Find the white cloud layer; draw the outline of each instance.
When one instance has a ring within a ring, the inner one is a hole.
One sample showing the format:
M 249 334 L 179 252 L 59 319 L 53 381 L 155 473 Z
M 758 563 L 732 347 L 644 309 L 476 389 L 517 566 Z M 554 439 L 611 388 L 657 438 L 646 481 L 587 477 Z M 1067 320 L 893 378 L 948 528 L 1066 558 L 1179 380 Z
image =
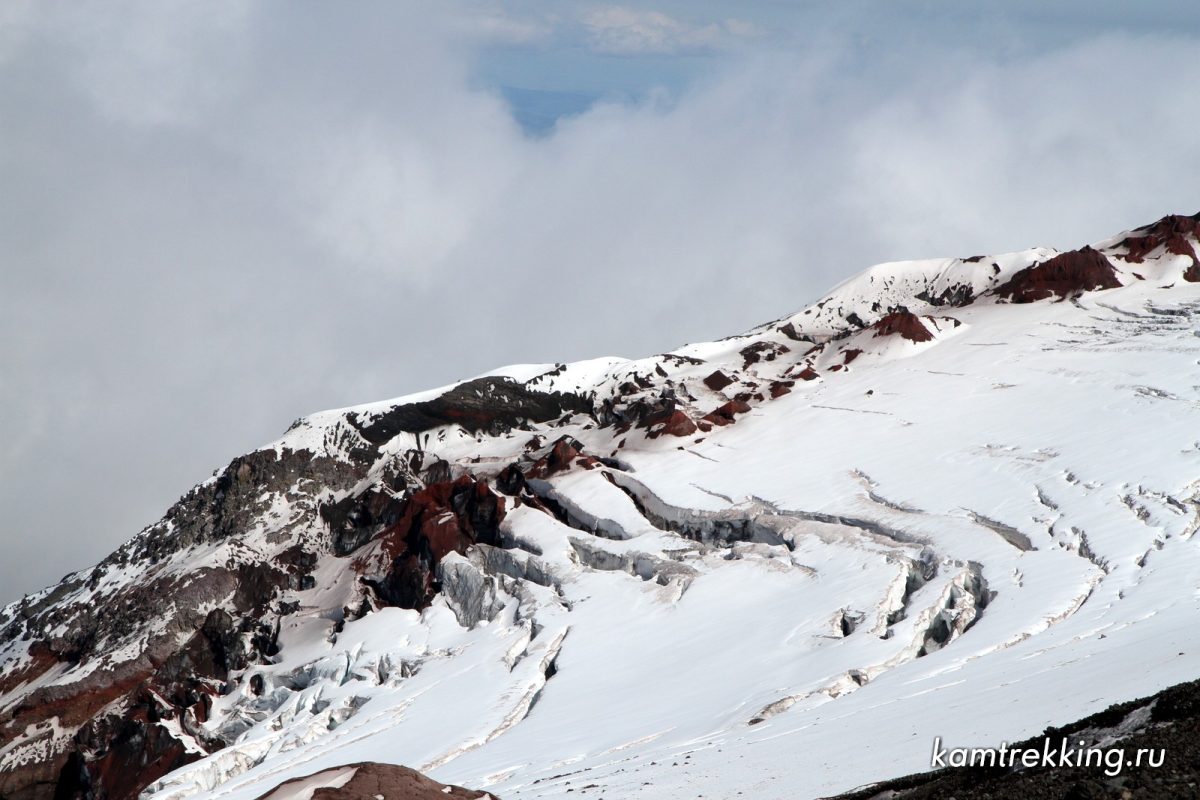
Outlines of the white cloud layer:
M 734 19 L 696 24 L 685 22 L 660 11 L 631 8 L 623 6 L 602 6 L 590 9 L 583 14 L 582 20 L 588 32 L 589 43 L 596 52 L 618 55 L 666 54 L 703 52 L 730 46 L 738 40 L 753 36 L 758 31 L 752 23 L 742 20 Z
M 107 4 L 27 5 L 0 47 L 0 450 L 0 601 L 100 558 L 213 468 L 275 435 L 302 413 L 414 391 L 506 363 L 659 352 L 688 340 L 716 338 L 799 308 L 838 280 L 878 260 L 1001 251 L 1039 244 L 1072 247 L 1167 213 L 1197 211 L 1200 48 L 1195 38 L 1106 36 L 1040 50 L 1004 51 L 904 37 L 870 47 L 833 29 L 795 49 L 730 56 L 716 75 L 677 97 L 652 98 L 637 106 L 602 104 L 539 140 L 524 137 L 497 95 L 471 87 L 472 36 L 463 34 L 465 8 L 412 2 L 336 8 L 321 4 L 146 4 L 115 14 Z

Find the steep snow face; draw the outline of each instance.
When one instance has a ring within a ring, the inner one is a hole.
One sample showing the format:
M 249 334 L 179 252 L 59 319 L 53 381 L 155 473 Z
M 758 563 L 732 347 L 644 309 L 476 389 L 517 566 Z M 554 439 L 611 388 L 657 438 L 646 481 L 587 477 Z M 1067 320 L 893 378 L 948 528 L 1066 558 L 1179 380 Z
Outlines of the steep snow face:
M 146 776 L 149 798 L 256 798 L 284 781 L 361 762 L 408 764 L 440 780 L 511 798 L 564 797 L 589 785 L 609 797 L 693 797 L 700 781 L 706 796 L 817 797 L 926 767 L 934 735 L 956 745 L 999 744 L 1195 676 L 1200 669 L 1193 624 L 1200 607 L 1200 439 L 1200 290 L 1195 218 L 1173 217 L 1084 250 L 880 265 L 839 287 L 811 308 L 738 336 L 640 360 L 603 359 L 571 365 L 518 366 L 418 396 L 314 415 L 195 491 L 193 498 L 92 573 L 4 610 L 0 710 L 8 715 L 0 771 L 80 752 L 69 768 L 94 774 L 95 718 L 121 717 L 151 701 L 116 692 L 105 709 L 34 712 L 31 698 L 64 697 L 156 652 L 208 653 L 209 668 L 153 672 L 154 709 L 167 769 Z M 82 607 L 122 604 L 169 579 L 188 588 L 160 618 L 131 617 L 78 645 Z

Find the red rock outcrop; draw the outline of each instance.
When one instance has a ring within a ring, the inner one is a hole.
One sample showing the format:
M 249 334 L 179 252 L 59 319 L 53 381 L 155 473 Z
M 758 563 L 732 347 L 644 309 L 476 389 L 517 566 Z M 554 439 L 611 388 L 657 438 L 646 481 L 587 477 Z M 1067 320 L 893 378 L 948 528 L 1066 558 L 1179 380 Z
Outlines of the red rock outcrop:
M 720 391 L 734 382 L 733 379 L 728 376 L 720 370 L 717 370 L 712 373 L 703 379 L 703 383 L 710 389 L 714 391 Z
M 905 339 L 917 343 L 931 341 L 934 337 L 920 317 L 901 307 L 890 312 L 871 326 L 875 337 L 898 335 Z M 848 357 L 844 362 L 849 364 L 852 359 Z
M 260 796 L 257 800 L 282 800 L 297 797 L 298 793 L 312 788 L 311 800 L 420 800 L 500 800 L 489 793 L 439 783 L 410 768 L 374 762 L 364 762 L 328 769 L 305 777 L 287 781 Z
M 652 438 L 663 434 L 681 437 L 688 436 L 696 432 L 697 427 L 694 421 L 683 411 L 677 409 L 663 422 L 649 433 Z
M 136 694 L 134 706 L 121 717 L 109 717 L 94 722 L 82 731 L 79 738 L 84 747 L 72 752 L 60 776 L 54 797 L 89 798 L 135 798 L 145 786 L 172 771 L 198 759 L 200 755 L 188 751 L 180 740 L 170 734 L 160 721 L 175 719 L 179 716 L 175 708 L 146 686 Z M 88 759 L 82 754 L 95 746 L 100 747 L 93 759 Z
M 163 658 L 153 655 L 96 672 L 79 681 L 36 691 L 6 713 L 0 737 L 7 741 L 53 717 L 60 728 L 78 729 L 71 741 L 39 763 L 0 770 L 0 796 L 8 800 L 39 800 L 43 798 L 134 798 L 149 783 L 171 771 L 202 757 L 159 723 L 174 719 L 197 745 L 211 752 L 224 744 L 206 740 L 199 726 L 211 710 L 211 699 L 229 677 L 230 671 L 244 668 L 252 654 L 247 652 L 238 622 L 225 610 L 214 609 L 181 649 Z M 36 644 L 33 649 L 41 652 L 45 647 Z M 43 656 L 34 663 L 46 663 Z
M 584 455 L 582 451 L 582 445 L 570 437 L 564 436 L 557 440 L 547 454 L 533 463 L 524 473 L 524 478 L 532 478 L 541 479 L 569 469 L 576 464 L 590 467 L 594 465 L 595 460 L 592 456 Z
M 365 576 L 363 581 L 372 588 L 380 601 L 388 605 L 421 610 L 428 607 L 439 589 L 436 576 L 438 563 L 451 552 L 463 553 L 474 543 L 500 544 L 499 527 L 506 513 L 504 498 L 491 491 L 486 482 L 465 475 L 453 481 L 430 485 L 408 497 L 399 520 L 381 533 L 378 540 L 387 571 L 380 577 Z M 362 559 L 355 563 L 361 573 L 371 571 L 370 560 Z
M 1083 292 L 1115 288 L 1121 286 L 1111 262 L 1102 254 L 1088 245 L 1079 250 L 1064 252 L 1046 261 L 1018 271 L 1007 282 L 996 288 L 995 295 L 1014 303 L 1027 303 L 1054 297 L 1065 299 L 1077 296 Z
M 1148 226 L 1144 226 L 1134 231 L 1137 235 L 1126 237 L 1117 245 L 1126 248 L 1125 260 L 1134 263 L 1142 263 L 1149 254 L 1162 246 L 1166 253 L 1187 256 L 1193 263 L 1184 274 L 1185 279 L 1193 282 L 1200 281 L 1200 257 L 1198 257 L 1192 240 L 1200 239 L 1200 213 L 1194 216 L 1169 215 Z
M 794 385 L 794 381 L 788 380 L 783 381 L 773 381 L 770 385 L 769 389 L 771 398 L 775 399 L 789 393 Z
M 745 413 L 751 410 L 751 406 L 745 401 L 736 399 L 727 402 L 705 415 L 702 419 L 715 425 L 722 426 L 734 423 L 736 414 Z

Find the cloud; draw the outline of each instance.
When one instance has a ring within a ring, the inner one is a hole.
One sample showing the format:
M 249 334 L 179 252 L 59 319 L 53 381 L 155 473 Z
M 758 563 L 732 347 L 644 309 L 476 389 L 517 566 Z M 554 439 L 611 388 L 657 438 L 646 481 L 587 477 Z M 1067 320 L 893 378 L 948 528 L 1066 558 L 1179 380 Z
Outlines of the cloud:
M 149 4 L 128 0 L 118 0 L 104 10 L 83 2 L 78 5 L 51 2 L 25 10 L 26 36 L 36 37 L 38 47 L 52 45 L 69 52 L 79 88 L 87 94 L 98 112 L 119 121 L 149 125 L 194 123 L 208 119 L 218 98 L 231 90 L 246 66 L 250 6 L 240 0 L 215 0 L 205 3 L 171 0 Z
M 356 6 L 356 14 L 314 3 L 182 8 L 178 17 L 148 7 L 125 28 L 105 22 L 106 5 L 29 6 L 0 66 L 0 348 L 0 552 L 1 601 L 92 563 L 162 512 L 181 492 L 235 455 L 271 439 L 303 413 L 415 391 L 509 363 L 645 354 L 725 335 L 800 308 L 837 281 L 877 260 L 993 252 L 1035 245 L 1075 246 L 1173 211 L 1196 212 L 1195 188 L 1180 178 L 1200 171 L 1194 87 L 1200 79 L 1200 46 L 1193 36 L 1109 36 L 998 55 L 989 47 L 897 36 L 869 49 L 835 28 L 787 50 L 727 55 L 716 71 L 681 94 L 632 104 L 602 103 L 539 139 L 525 138 L 496 94 L 476 87 L 470 71 L 475 46 L 459 27 L 474 7 L 412 2 Z
M 0 6 L 0 66 L 6 61 L 12 51 L 22 45 L 28 33 L 29 21 L 32 16 L 34 0 L 14 0 Z
M 452 19 L 451 28 L 475 42 L 486 45 L 526 45 L 546 42 L 554 35 L 559 19 L 557 14 L 517 15 L 497 4 L 475 9 Z
M 738 40 L 754 36 L 758 30 L 752 23 L 736 19 L 700 24 L 687 23 L 660 11 L 636 9 L 622 6 L 604 6 L 587 10 L 581 19 L 587 31 L 590 46 L 595 52 L 616 55 L 672 54 L 706 52 L 726 47 Z

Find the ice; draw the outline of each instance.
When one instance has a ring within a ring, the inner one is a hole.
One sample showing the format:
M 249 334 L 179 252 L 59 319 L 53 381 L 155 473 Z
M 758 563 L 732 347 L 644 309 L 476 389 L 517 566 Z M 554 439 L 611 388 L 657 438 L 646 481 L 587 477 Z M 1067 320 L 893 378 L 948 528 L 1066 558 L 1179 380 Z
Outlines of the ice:
M 567 435 L 596 460 L 528 481 L 536 500 L 508 508 L 501 547 L 481 545 L 441 561 L 442 595 L 422 613 L 385 607 L 348 619 L 367 595 L 342 558 L 326 556 L 313 572 L 314 586 L 287 594 L 299 610 L 281 617 L 279 657 L 250 667 L 214 705 L 207 732 L 232 740 L 228 747 L 162 778 L 145 795 L 160 800 L 194 797 L 252 800 L 285 780 L 319 772 L 319 782 L 289 786 L 288 800 L 343 778 L 342 765 L 379 760 L 430 771 L 435 780 L 488 790 L 503 798 L 563 798 L 589 783 L 609 797 L 691 798 L 702 784 L 705 797 L 815 798 L 926 767 L 934 736 L 956 746 L 998 746 L 1195 676 L 1200 666 L 1194 623 L 1200 607 L 1200 433 L 1200 285 L 1179 280 L 1185 261 L 1167 254 L 1133 266 L 1113 255 L 1121 288 L 1023 305 L 996 302 L 989 290 L 1056 251 L 1037 249 L 976 260 L 948 259 L 882 264 L 842 284 L 813 307 L 731 339 L 692 345 L 649 359 L 510 366 L 494 372 L 532 387 L 612 399 L 614 412 L 667 397 L 693 421 L 739 396 L 750 406 L 731 423 L 679 437 L 579 414 L 490 436 L 452 426 L 388 441 L 354 492 L 376 484 L 388 465 L 410 458 L 490 479 L 520 458 L 533 458 Z M 348 413 L 370 416 L 441 391 L 309 416 L 273 446 L 346 458 Z M 325 537 L 322 527 L 296 528 L 299 508 L 274 496 L 236 553 L 269 559 L 294 537 Z M 866 328 L 897 304 L 920 316 L 932 340 L 915 342 Z M 157 569 L 188 570 L 234 557 L 233 546 L 194 550 Z M 94 593 L 142 578 L 134 572 L 111 571 Z M 734 381 L 715 391 L 702 380 L 718 368 Z M 819 380 L 799 379 L 801 364 L 814 364 Z M 137 646 L 124 643 L 113 658 L 136 656 Z M 48 672 L 42 683 L 76 678 Z

